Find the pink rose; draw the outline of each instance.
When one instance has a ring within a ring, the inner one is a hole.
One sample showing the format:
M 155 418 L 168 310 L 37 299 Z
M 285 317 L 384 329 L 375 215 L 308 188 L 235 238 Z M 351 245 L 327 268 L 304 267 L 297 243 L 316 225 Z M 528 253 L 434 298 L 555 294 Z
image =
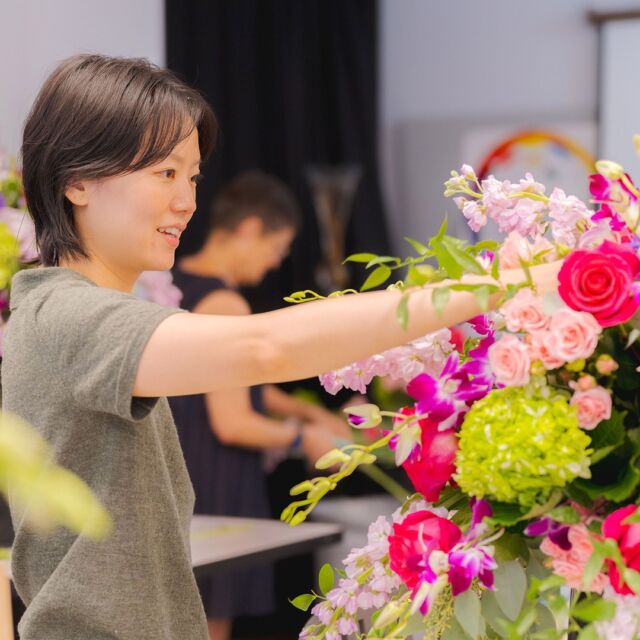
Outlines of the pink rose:
M 496 382 L 508 386 L 523 386 L 529 382 L 531 361 L 527 346 L 516 337 L 512 335 L 503 335 L 501 339 L 489 347 L 488 354 L 489 365 L 496 377 Z
M 506 328 L 512 332 L 524 331 L 529 332 L 541 330 L 547 328 L 549 321 L 549 317 L 545 315 L 542 305 L 542 299 L 538 296 L 529 288 L 525 288 L 518 291 L 514 297 L 509 300 L 502 306 L 501 311 L 505 318 Z
M 550 351 L 555 357 L 563 359 L 568 362 L 591 356 L 597 345 L 602 328 L 591 314 L 575 311 L 571 309 L 563 309 L 552 316 L 549 328 L 550 336 L 548 344 Z
M 586 391 L 597 387 L 597 383 L 594 377 L 588 374 L 580 376 L 577 382 L 572 381 L 569 383 L 570 387 L 574 389 L 574 391 Z
M 551 558 L 550 563 L 555 574 L 565 578 L 567 585 L 573 589 L 582 590 L 582 581 L 587 563 L 593 553 L 593 546 L 589 532 L 584 524 L 570 525 L 568 536 L 572 548 L 566 552 L 548 538 L 544 539 L 540 546 L 541 550 Z M 606 577 L 603 573 L 599 573 L 588 590 L 601 593 L 606 583 Z
M 560 285 L 559 294 L 566 304 L 573 309 L 591 313 L 602 327 L 613 326 L 625 322 L 633 315 L 640 305 L 633 295 L 632 286 L 640 270 L 640 259 L 629 245 L 620 245 L 605 240 L 598 248 L 590 250 L 576 250 L 566 258 L 558 275 Z
M 533 332 L 527 337 L 530 348 L 530 356 L 532 360 L 540 360 L 546 369 L 554 369 L 562 366 L 566 361 L 552 353 L 550 346 L 552 335 L 549 330 Z
M 586 430 L 592 430 L 603 420 L 611 418 L 612 400 L 608 391 L 602 387 L 596 386 L 597 387 L 585 390 L 579 390 L 574 393 L 571 399 L 570 404 L 576 407 L 580 427 Z

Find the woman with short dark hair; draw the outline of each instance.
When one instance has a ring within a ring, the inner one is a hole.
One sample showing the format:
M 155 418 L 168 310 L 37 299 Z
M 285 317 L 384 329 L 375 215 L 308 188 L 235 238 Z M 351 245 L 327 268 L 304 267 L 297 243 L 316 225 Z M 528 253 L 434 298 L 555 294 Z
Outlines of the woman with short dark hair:
M 481 311 L 472 294 L 454 291 L 442 316 L 433 311 L 430 288 L 417 289 L 409 301 L 410 317 L 406 331 L 394 320 L 399 291 L 384 291 L 339 298 L 253 316 L 222 316 L 178 312 L 131 296 L 132 287 L 142 271 L 171 268 L 180 236 L 194 213 L 199 166 L 214 145 L 216 122 L 204 100 L 169 73 L 141 60 L 82 55 L 63 62 L 46 81 L 26 122 L 22 154 L 27 204 L 32 215 L 44 267 L 20 271 L 13 279 L 2 366 L 3 407 L 31 423 L 49 442 L 56 461 L 84 479 L 111 513 L 115 525 L 109 539 L 99 543 L 63 530 L 46 537 L 25 528 L 25 509 L 11 509 L 16 533 L 12 556 L 13 579 L 27 608 L 19 627 L 22 640 L 169 640 L 205 640 L 208 630 L 189 561 L 189 525 L 194 497 L 166 397 L 310 377 L 477 315 Z M 558 263 L 531 268 L 532 276 L 542 291 L 556 289 Z M 503 274 L 503 280 L 522 281 L 523 273 Z

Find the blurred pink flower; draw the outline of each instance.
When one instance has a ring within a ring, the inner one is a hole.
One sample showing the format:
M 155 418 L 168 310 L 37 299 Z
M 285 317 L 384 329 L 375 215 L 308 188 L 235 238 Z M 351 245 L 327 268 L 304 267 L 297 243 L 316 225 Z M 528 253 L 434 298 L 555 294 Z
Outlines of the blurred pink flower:
M 6 207 L 0 207 L 0 223 L 6 224 L 10 231 L 16 238 L 19 242 L 21 251 L 20 258 L 21 262 L 32 262 L 38 258 L 38 253 L 36 244 L 35 227 L 30 216 L 27 211 Z
M 551 350 L 550 344 L 552 335 L 549 330 L 532 332 L 527 338 L 530 349 L 530 355 L 532 360 L 540 360 L 546 369 L 555 369 L 565 364 L 566 360 L 555 355 Z
M 172 307 L 179 307 L 182 297 L 182 293 L 179 288 L 173 284 L 173 278 L 170 271 L 145 271 L 140 276 L 135 285 L 135 293 L 140 297 L 151 302 L 165 306 Z

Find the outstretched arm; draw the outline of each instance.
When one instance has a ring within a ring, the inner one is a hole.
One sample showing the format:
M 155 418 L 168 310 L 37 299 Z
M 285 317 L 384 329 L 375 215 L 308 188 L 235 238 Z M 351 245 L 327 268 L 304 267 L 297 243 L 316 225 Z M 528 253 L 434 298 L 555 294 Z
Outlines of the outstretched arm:
M 397 323 L 395 312 L 401 293 L 390 290 L 334 298 L 251 316 L 215 316 L 200 314 L 176 314 L 163 321 L 154 332 L 143 353 L 136 378 L 134 395 L 143 397 L 181 395 L 214 391 L 218 389 L 244 387 L 260 383 L 286 381 L 310 377 L 418 338 L 436 330 L 463 322 L 482 312 L 474 296 L 469 292 L 453 291 L 444 312 L 438 316 L 431 302 L 432 289 L 446 282 L 414 290 L 409 300 L 409 321 L 406 331 Z M 531 267 L 530 272 L 540 292 L 553 291 L 557 288 L 557 273 L 560 267 L 558 262 Z M 502 272 L 502 282 L 516 283 L 526 279 L 520 270 Z M 490 281 L 488 277 L 477 276 L 466 281 Z M 489 303 L 494 307 L 498 299 L 495 295 Z

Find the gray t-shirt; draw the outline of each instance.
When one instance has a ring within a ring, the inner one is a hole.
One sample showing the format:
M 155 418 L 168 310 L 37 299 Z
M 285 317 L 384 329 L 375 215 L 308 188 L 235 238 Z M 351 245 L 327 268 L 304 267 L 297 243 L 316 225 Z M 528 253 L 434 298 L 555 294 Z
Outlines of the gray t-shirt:
M 206 622 L 190 563 L 189 527 L 194 497 L 167 399 L 133 398 L 132 392 L 138 364 L 147 341 L 159 323 L 177 310 L 139 300 L 131 295 L 99 287 L 82 276 L 65 268 L 41 268 L 19 272 L 12 281 L 11 314 L 5 336 L 2 369 L 3 408 L 24 418 L 50 443 L 56 462 L 83 478 L 110 512 L 114 522 L 112 534 L 104 541 L 93 541 L 61 529 L 46 537 L 25 528 L 20 510 L 11 508 L 16 535 L 12 555 L 12 569 L 16 588 L 28 607 L 19 627 L 22 640 L 206 640 Z

